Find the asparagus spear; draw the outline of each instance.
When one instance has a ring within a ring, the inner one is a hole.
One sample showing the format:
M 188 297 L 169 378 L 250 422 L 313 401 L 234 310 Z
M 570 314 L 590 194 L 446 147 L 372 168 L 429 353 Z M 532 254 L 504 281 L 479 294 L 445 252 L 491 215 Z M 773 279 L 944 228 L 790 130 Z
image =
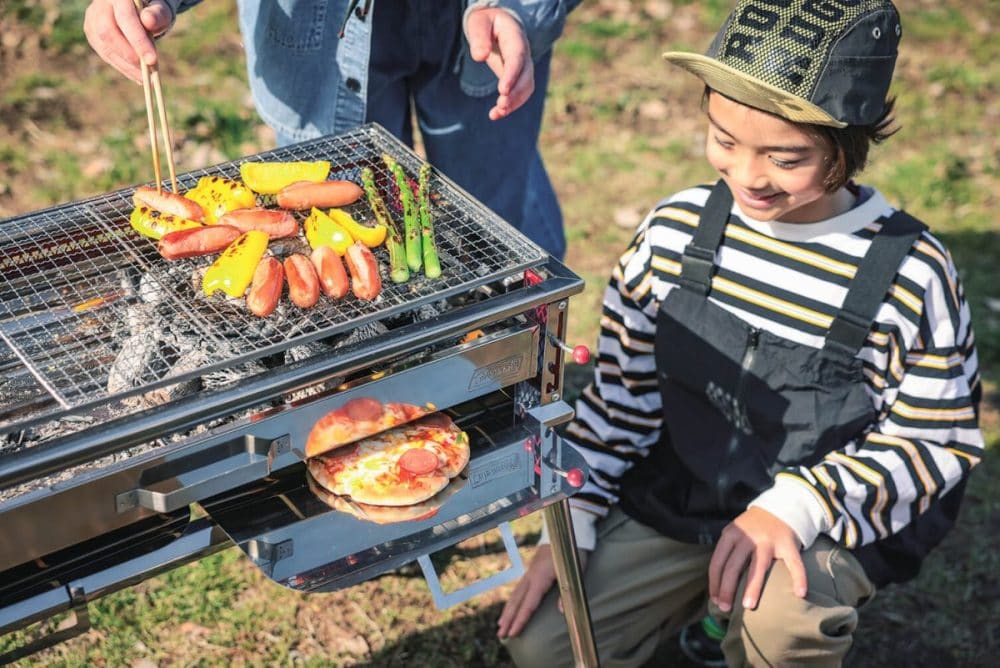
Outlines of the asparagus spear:
M 379 223 L 385 225 L 387 230 L 386 246 L 389 254 L 390 264 L 390 278 L 395 283 L 402 283 L 407 281 L 410 275 L 407 267 L 403 242 L 399 230 L 386 205 L 379 194 L 374 182 L 374 176 L 371 168 L 365 167 L 361 173 L 363 185 L 369 204 Z
M 435 245 L 429 195 L 429 184 L 431 168 L 429 163 L 424 163 L 421 167 L 419 174 L 418 187 L 418 205 L 421 233 L 424 274 L 431 279 L 441 276 L 441 269 L 437 249 Z
M 401 165 L 391 156 L 383 153 L 382 160 L 393 174 L 397 184 L 404 217 L 404 239 L 407 264 L 410 270 L 415 272 L 420 270 L 422 266 L 421 236 L 419 215 L 411 187 Z

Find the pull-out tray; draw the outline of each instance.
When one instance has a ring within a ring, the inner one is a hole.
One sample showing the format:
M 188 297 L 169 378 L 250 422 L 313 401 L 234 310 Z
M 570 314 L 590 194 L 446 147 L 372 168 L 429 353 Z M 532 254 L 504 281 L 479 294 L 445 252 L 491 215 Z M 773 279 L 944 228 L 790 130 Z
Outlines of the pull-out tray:
M 283 586 L 300 591 L 332 591 L 353 585 L 561 500 L 577 492 L 569 480 L 585 480 L 587 467 L 581 455 L 557 436 L 552 427 L 572 417 L 572 408 L 559 402 L 530 410 L 522 423 L 497 432 L 463 425 L 471 439 L 472 458 L 464 476 L 432 516 L 421 519 L 380 524 L 332 508 L 317 497 L 309 487 L 305 465 L 301 464 L 280 470 L 270 477 L 201 503 L 206 512 L 266 575 Z M 564 475 L 573 468 L 581 469 L 582 477 Z

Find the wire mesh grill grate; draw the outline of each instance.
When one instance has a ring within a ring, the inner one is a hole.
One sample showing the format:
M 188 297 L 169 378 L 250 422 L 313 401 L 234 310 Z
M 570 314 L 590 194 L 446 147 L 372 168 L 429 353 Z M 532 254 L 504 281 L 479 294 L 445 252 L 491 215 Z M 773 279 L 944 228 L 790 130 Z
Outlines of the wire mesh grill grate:
M 224 370 L 325 337 L 349 333 L 421 307 L 508 277 L 545 260 L 545 252 L 433 169 L 430 184 L 435 231 L 443 273 L 433 281 L 420 274 L 397 286 L 388 279 L 388 257 L 384 247 L 376 249 L 384 290 L 375 302 L 363 302 L 350 295 L 336 302 L 323 297 L 313 309 L 298 309 L 284 296 L 280 308 L 266 318 L 255 318 L 242 300 L 200 294 L 200 272 L 214 257 L 167 262 L 157 254 L 156 243 L 131 229 L 132 188 L 0 221 L 0 434 L 28 421 L 180 384 L 214 370 Z M 422 160 L 379 126 L 371 124 L 342 135 L 325 137 L 177 176 L 182 193 L 195 186 L 199 178 L 211 174 L 239 180 L 239 164 L 248 161 L 331 161 L 330 179 L 360 180 L 360 170 L 371 166 L 381 194 L 401 227 L 402 220 L 394 178 L 381 160 L 383 152 L 393 156 L 415 183 Z M 310 250 L 304 239 L 271 240 L 270 251 L 279 256 Z M 346 209 L 364 223 L 375 219 L 364 197 Z M 301 222 L 307 212 L 296 213 Z

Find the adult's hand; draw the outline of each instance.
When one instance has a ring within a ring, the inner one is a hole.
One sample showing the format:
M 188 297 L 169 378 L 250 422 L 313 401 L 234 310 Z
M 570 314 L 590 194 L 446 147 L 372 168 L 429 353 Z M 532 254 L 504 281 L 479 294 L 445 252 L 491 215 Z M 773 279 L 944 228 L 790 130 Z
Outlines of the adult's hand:
M 504 638 L 516 636 L 521 632 L 536 610 L 544 596 L 556 581 L 556 575 L 552 556 L 551 545 L 545 544 L 539 546 L 525 574 L 517 584 L 501 613 L 498 623 L 498 638 Z M 582 571 L 586 567 L 588 551 L 579 549 L 578 554 Z M 558 609 L 562 610 L 562 601 L 560 600 Z
M 472 58 L 478 62 L 485 62 L 499 79 L 497 101 L 489 113 L 490 120 L 498 120 L 510 114 L 526 102 L 534 90 L 534 70 L 527 36 L 520 22 L 502 8 L 483 8 L 470 12 L 465 27 Z
M 789 571 L 795 595 L 803 599 L 807 592 L 807 578 L 800 552 L 800 545 L 797 535 L 787 524 L 774 515 L 758 507 L 751 507 L 724 528 L 712 556 L 709 567 L 709 597 L 724 612 L 731 610 L 735 593 L 744 570 L 749 570 L 742 603 L 744 609 L 754 609 L 757 605 L 768 570 L 774 561 L 781 560 Z
M 84 31 L 90 45 L 102 59 L 124 75 L 137 83 L 141 83 L 140 58 L 149 65 L 156 65 L 157 53 L 150 35 L 160 35 L 170 27 L 173 17 L 170 7 L 162 0 L 149 0 L 141 12 L 137 11 L 133 0 L 92 0 L 85 13 L 84 22 Z

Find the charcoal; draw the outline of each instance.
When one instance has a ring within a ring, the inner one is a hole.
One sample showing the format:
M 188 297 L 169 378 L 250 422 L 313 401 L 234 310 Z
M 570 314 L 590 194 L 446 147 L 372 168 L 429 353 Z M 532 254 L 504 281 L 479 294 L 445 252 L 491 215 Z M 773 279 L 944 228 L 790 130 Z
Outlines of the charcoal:
M 198 391 L 201 387 L 201 380 L 197 376 L 179 383 L 158 388 L 144 394 L 143 397 L 149 405 L 163 405 Z M 205 350 L 200 347 L 193 347 L 181 354 L 172 366 L 168 375 L 177 376 L 196 371 L 205 364 L 207 356 Z

